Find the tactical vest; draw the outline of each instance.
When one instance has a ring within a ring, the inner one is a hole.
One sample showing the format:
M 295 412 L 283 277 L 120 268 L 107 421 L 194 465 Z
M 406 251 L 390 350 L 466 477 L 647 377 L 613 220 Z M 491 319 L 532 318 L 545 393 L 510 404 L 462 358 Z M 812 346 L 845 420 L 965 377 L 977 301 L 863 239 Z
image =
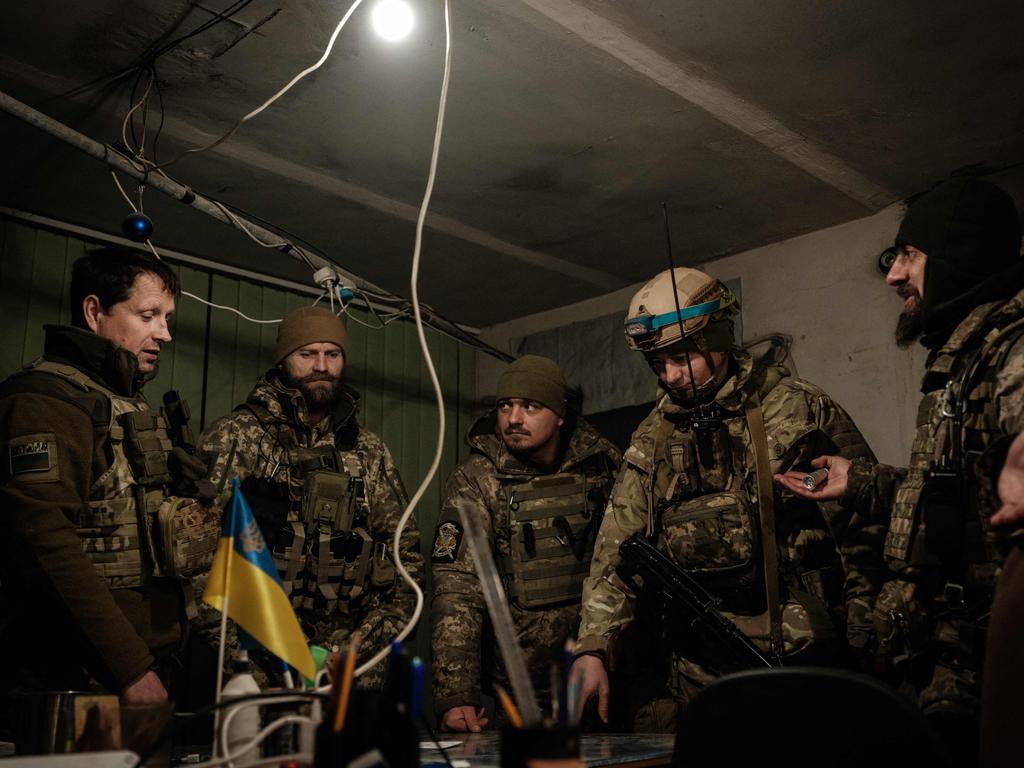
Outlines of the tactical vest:
M 664 417 L 656 449 L 654 491 L 664 548 L 680 566 L 723 599 L 729 610 L 748 612 L 760 609 L 764 601 L 760 569 L 761 536 L 756 510 L 744 485 L 745 472 L 739 458 L 747 454 L 741 435 L 731 435 L 726 422 L 710 435 L 714 464 L 710 467 L 700 466 L 694 431 L 677 428 L 670 419 Z
M 507 592 L 520 607 L 535 609 L 580 601 L 582 594 L 582 584 L 588 574 L 603 504 L 592 500 L 591 490 L 601 487 L 580 471 L 537 476 L 524 483 L 502 485 L 502 494 L 508 510 L 511 554 L 500 557 Z
M 930 388 L 921 400 L 916 421 L 917 428 L 907 474 L 897 489 L 890 525 L 885 544 L 885 554 L 899 566 L 937 566 L 955 561 L 963 565 L 983 563 L 997 559 L 997 553 L 985 540 L 985 524 L 994 509 L 980 497 L 973 466 L 1000 433 L 996 404 L 993 399 L 995 380 L 1009 350 L 1024 331 L 1024 320 L 1018 319 L 997 327 L 989 328 L 982 338 L 957 351 L 940 355 L 928 368 L 924 378 Z M 952 467 L 957 462 L 960 477 L 925 481 L 930 468 L 936 465 Z M 924 494 L 941 504 L 941 514 L 927 514 Z M 958 412 L 962 418 L 959 440 L 955 437 L 955 417 Z M 956 450 L 960 456 L 959 462 L 953 461 Z
M 122 396 L 100 385 L 77 368 L 40 359 L 25 368 L 24 373 L 39 371 L 58 376 L 87 392 L 97 391 L 109 399 L 111 409 L 108 444 L 113 459 L 107 470 L 92 483 L 87 502 L 77 522 L 77 531 L 83 549 L 100 575 L 110 588 L 143 587 L 152 576 L 164 576 L 162 551 L 158 551 L 159 512 L 166 498 L 164 487 L 171 480 L 167 467 L 167 454 L 172 448 L 163 416 L 151 410 L 143 399 Z
M 394 577 L 394 568 L 388 556 L 386 541 L 375 542 L 369 530 L 370 509 L 366 487 L 366 471 L 356 452 L 338 450 L 329 444 L 310 448 L 296 447 L 288 449 L 284 463 L 292 508 L 273 552 L 274 562 L 294 608 L 328 613 L 348 613 L 356 609 L 371 583 L 383 585 Z M 282 421 L 263 408 L 248 402 L 244 407 L 270 429 L 281 429 Z

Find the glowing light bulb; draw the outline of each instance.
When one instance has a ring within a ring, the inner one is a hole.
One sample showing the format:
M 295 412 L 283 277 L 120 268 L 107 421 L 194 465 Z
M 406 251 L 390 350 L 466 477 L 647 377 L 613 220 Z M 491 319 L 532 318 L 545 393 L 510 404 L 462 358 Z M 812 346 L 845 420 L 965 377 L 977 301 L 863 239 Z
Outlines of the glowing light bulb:
M 396 42 L 405 38 L 411 31 L 414 19 L 412 9 L 404 0 L 380 0 L 373 9 L 371 19 L 374 30 L 385 40 Z

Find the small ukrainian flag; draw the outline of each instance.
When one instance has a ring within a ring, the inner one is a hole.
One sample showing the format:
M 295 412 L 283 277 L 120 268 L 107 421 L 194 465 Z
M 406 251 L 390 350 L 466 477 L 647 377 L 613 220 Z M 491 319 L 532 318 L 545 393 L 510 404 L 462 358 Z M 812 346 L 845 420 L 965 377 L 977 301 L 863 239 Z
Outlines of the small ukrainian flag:
M 315 678 L 315 666 L 304 635 L 275 568 L 272 556 L 239 486 L 238 478 L 232 478 L 233 493 L 230 509 L 223 522 L 221 537 L 202 600 L 223 612 L 226 603 L 228 616 L 272 653 L 282 659 L 308 679 Z

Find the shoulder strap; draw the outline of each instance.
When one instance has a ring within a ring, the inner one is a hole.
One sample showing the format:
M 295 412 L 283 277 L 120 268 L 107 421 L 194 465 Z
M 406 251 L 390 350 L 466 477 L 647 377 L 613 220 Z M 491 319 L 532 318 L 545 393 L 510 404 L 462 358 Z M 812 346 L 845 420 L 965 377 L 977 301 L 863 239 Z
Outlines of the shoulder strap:
M 764 572 L 769 624 L 769 634 L 772 655 L 779 659 L 784 649 L 779 589 L 778 555 L 774 509 L 774 496 L 767 438 L 759 396 L 753 391 L 744 401 L 745 414 L 750 435 L 755 462 L 759 516 L 761 524 Z

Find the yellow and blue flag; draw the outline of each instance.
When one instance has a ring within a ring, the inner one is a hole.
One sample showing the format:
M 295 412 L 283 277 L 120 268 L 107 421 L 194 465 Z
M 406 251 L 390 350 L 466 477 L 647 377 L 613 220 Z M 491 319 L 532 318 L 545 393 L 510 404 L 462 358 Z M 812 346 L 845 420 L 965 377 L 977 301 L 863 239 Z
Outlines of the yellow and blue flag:
M 226 601 L 228 616 L 273 654 L 282 659 L 308 679 L 315 676 L 315 666 L 303 633 L 275 568 L 272 556 L 239 486 L 238 478 L 232 480 L 233 492 L 230 508 L 223 522 L 221 536 L 202 601 L 222 611 Z

